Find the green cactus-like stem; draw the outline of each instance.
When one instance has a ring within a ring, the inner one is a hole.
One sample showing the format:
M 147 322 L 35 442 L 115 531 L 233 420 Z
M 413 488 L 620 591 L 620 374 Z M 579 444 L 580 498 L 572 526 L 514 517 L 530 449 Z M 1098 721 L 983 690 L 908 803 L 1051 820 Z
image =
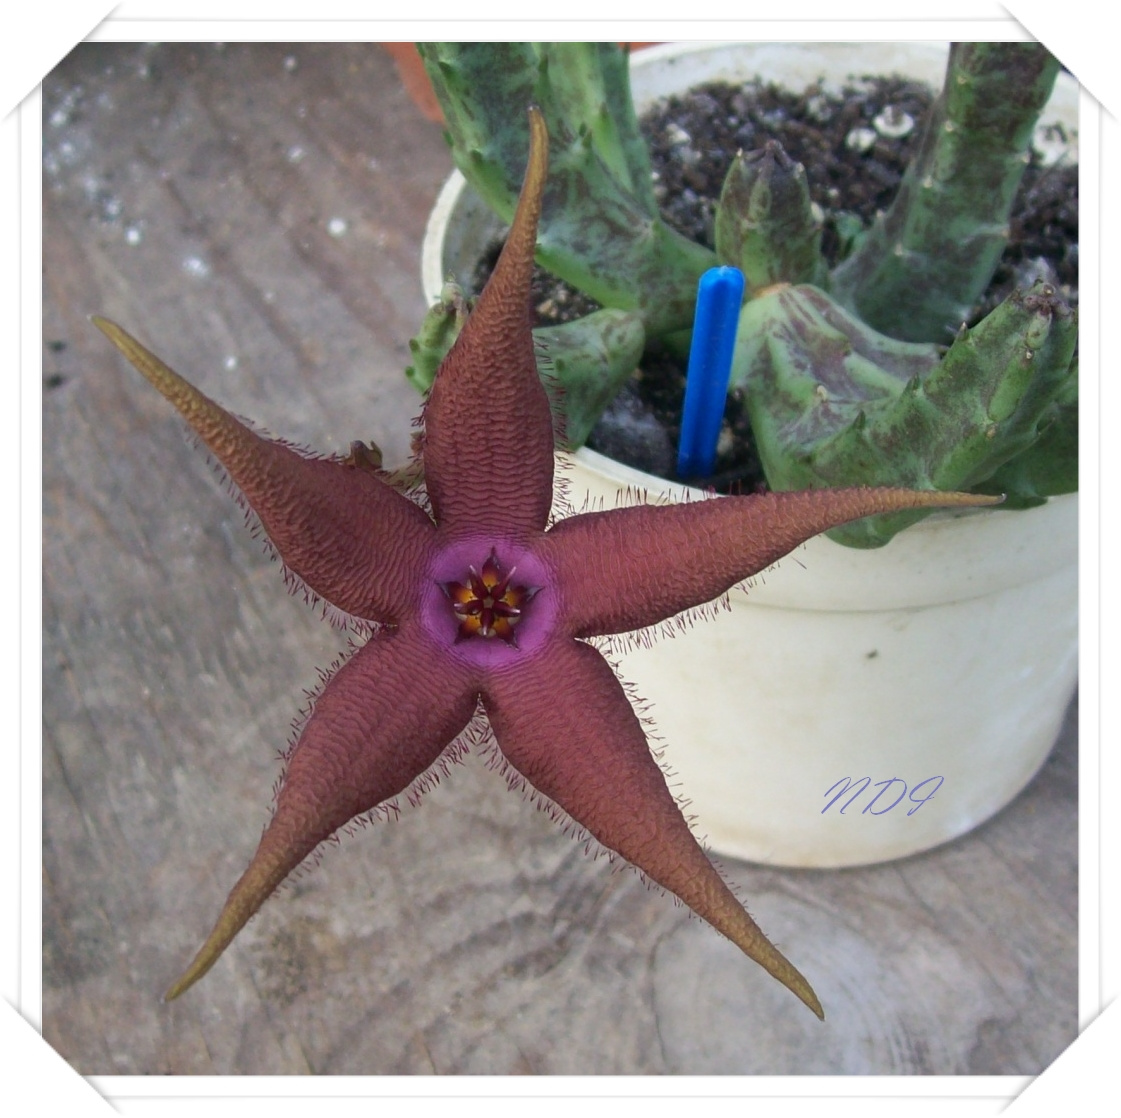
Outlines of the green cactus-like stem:
M 672 231 L 657 214 L 651 193 L 649 163 L 638 154 L 641 143 L 623 69 L 626 56 L 609 44 L 421 43 L 420 51 L 444 112 L 456 164 L 483 199 L 507 221 L 512 215 L 528 147 L 524 109 L 533 102 L 541 107 L 550 135 L 550 169 L 538 239 L 538 262 L 606 307 L 640 311 L 650 334 L 690 326 L 699 276 L 716 262 L 715 254 Z
M 433 382 L 437 370 L 454 343 L 467 318 L 468 305 L 461 289 L 457 284 L 448 281 L 442 290 L 440 300 L 427 311 L 417 335 L 408 343 L 414 363 L 405 369 L 405 375 L 419 392 L 426 394 Z
M 1077 371 L 1074 360 L 1077 343 L 1077 314 L 1064 304 L 1050 285 L 1039 281 L 1027 293 L 1015 292 L 972 330 L 964 329 L 921 389 L 936 413 L 931 439 L 931 482 L 939 489 L 975 488 L 990 479 L 999 468 L 1032 450 L 1063 413 L 1077 409 Z M 1009 496 L 1029 496 L 1012 489 Z
M 897 398 L 907 384 L 930 373 L 937 366 L 940 350 L 932 344 L 903 343 L 870 330 L 818 288 L 808 285 L 781 285 L 746 303 L 741 313 L 731 379 L 732 388 L 742 392 L 770 486 L 781 491 L 824 485 L 813 469 L 812 452 L 822 442 L 860 421 L 862 415 Z M 863 454 L 864 461 L 853 467 L 856 473 L 874 464 Z
M 555 410 L 563 416 L 563 444 L 571 450 L 584 444 L 607 404 L 616 397 L 639 363 L 644 349 L 645 335 L 641 315 L 637 312 L 606 308 L 573 322 L 534 330 L 539 366 L 548 389 L 555 399 Z
M 821 283 L 826 267 L 820 253 L 821 221 L 815 216 L 804 167 L 790 158 L 778 141 L 768 141 L 762 149 L 737 155 L 725 179 L 715 217 L 716 252 L 722 262 L 743 270 L 749 292 L 780 283 Z
M 440 104 L 456 164 L 486 203 L 505 220 L 511 220 L 516 202 L 518 169 L 524 169 L 528 146 L 528 133 L 522 128 L 525 106 L 539 102 L 541 61 L 533 43 L 456 44 L 452 43 L 417 43 L 417 47 Z M 555 146 L 554 127 L 549 128 L 551 144 Z M 513 105 L 522 106 L 518 112 L 509 111 Z
M 1042 503 L 1046 498 L 1078 491 L 1078 432 L 1077 357 L 1074 358 L 1068 379 L 1069 384 L 1060 391 L 1059 397 L 1040 422 L 1038 439 L 1025 451 L 1009 460 L 989 478 L 974 488 L 981 493 L 1006 494 L 1006 506 L 1012 508 L 1029 507 Z
M 970 332 L 963 330 L 944 357 L 934 345 L 901 342 L 876 333 L 815 287 L 782 287 L 744 305 L 733 376 L 742 389 L 769 485 L 780 490 L 867 484 L 963 490 L 978 486 L 1046 439 L 1060 440 L 1064 429 L 1055 426 L 1071 395 L 1072 359 L 1077 337 L 1076 318 L 1046 284 L 1037 284 L 1026 295 L 1016 292 Z M 879 546 L 922 516 L 909 513 L 865 520 L 829 533 L 838 542 L 864 547 Z
M 913 341 L 948 341 L 987 287 L 1006 244 L 1011 205 L 1028 160 L 1033 129 L 1054 85 L 1060 63 L 1037 43 L 955 43 L 951 49 L 944 88 L 933 105 L 920 146 L 886 215 L 879 216 L 858 249 L 834 272 L 829 291 L 872 327 L 890 336 Z
M 559 114 L 571 123 L 588 128 L 592 149 L 618 181 L 633 194 L 648 214 L 657 215 L 649 153 L 632 109 L 628 53 L 611 43 L 558 42 L 545 45 L 546 75 Z

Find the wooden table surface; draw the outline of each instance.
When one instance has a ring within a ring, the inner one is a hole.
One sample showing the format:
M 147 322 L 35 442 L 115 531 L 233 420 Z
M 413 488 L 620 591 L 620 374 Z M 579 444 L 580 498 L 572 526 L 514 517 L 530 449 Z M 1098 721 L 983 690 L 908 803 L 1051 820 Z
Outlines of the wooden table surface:
M 119 359 L 86 317 L 101 312 L 131 329 L 207 392 L 276 433 L 324 451 L 344 451 L 356 437 L 380 444 L 390 465 L 405 461 L 418 399 L 401 374 L 423 307 L 417 261 L 427 213 L 452 164 L 439 130 L 403 94 L 392 61 L 374 45 L 90 45 L 77 48 L 44 85 L 44 1035 L 83 1074 L 766 1073 L 1036 1074 L 1076 1036 L 1076 725 L 1073 712 L 1046 768 L 1013 804 L 977 832 L 930 853 L 883 866 L 838 872 L 783 871 L 724 861 L 758 920 L 810 977 L 828 1010 L 824 1025 L 712 930 L 628 872 L 612 872 L 471 757 L 412 811 L 346 840 L 269 902 L 200 986 L 169 1006 L 158 996 L 192 955 L 257 843 L 292 716 L 345 639 L 285 587 L 168 405 Z

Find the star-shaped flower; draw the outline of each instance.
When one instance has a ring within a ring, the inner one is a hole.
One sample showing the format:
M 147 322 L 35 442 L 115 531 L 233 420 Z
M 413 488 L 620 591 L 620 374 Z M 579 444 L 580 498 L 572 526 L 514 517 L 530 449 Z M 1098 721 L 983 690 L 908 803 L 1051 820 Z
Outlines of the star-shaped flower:
M 765 937 L 705 855 L 672 795 L 623 688 L 602 654 L 585 639 L 642 629 L 718 597 L 820 531 L 861 516 L 918 507 L 991 503 L 991 498 L 889 489 L 825 490 L 719 498 L 669 506 L 641 505 L 568 517 L 548 526 L 553 495 L 554 435 L 550 404 L 537 371 L 529 312 L 529 284 L 547 166 L 547 138 L 541 114 L 530 110 L 530 163 L 505 251 L 460 336 L 439 370 L 424 410 L 422 457 L 429 512 L 389 483 L 367 452 L 334 459 L 312 457 L 260 436 L 185 381 L 120 328 L 99 317 L 93 321 L 152 384 L 178 409 L 244 496 L 289 572 L 336 609 L 375 627 L 374 634 L 326 683 L 288 757 L 271 822 L 205 944 L 165 997 L 175 998 L 205 974 L 249 918 L 296 867 L 347 823 L 402 793 L 441 758 L 482 704 L 505 762 L 590 834 L 679 898 L 822 1016 L 820 1003 L 806 980 Z

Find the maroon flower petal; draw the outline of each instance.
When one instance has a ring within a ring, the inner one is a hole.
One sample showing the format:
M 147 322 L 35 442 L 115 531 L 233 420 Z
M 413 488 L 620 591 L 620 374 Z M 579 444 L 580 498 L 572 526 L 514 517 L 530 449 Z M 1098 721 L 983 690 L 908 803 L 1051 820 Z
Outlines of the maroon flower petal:
M 438 524 L 448 531 L 498 532 L 505 535 L 542 530 L 552 503 L 553 429 L 550 405 L 537 371 L 530 321 L 530 287 L 537 226 L 546 174 L 548 141 L 542 116 L 535 109 L 530 116 L 530 159 L 511 231 L 498 263 L 456 343 L 438 370 L 424 412 L 424 461 L 426 485 Z
M 601 842 L 677 896 L 793 992 L 820 1017 L 822 1008 L 806 979 L 774 947 L 735 898 L 694 837 L 649 750 L 645 734 L 614 673 L 596 650 L 577 641 L 554 641 L 546 655 L 534 657 L 516 668 L 493 673 L 484 685 L 483 700 L 501 751 L 516 770 Z
M 444 749 L 466 725 L 476 709 L 477 691 L 472 673 L 441 654 L 415 626 L 376 635 L 342 667 L 315 701 L 314 708 L 290 757 L 272 819 L 247 870 L 234 887 L 211 934 L 185 972 L 165 994 L 166 1001 L 179 995 L 206 973 L 242 927 L 287 876 L 319 845 L 352 819 L 398 795 L 437 760 Z
M 369 620 L 397 624 L 414 610 L 416 573 L 423 567 L 435 530 L 426 513 L 367 469 L 330 460 L 307 458 L 280 443 L 262 438 L 187 382 L 122 329 L 103 318 L 92 319 L 125 357 L 171 402 L 227 472 L 255 512 L 281 559 L 311 590 L 344 612 Z
M 763 570 L 807 540 L 828 529 L 863 516 L 909 509 L 999 504 L 1000 498 L 969 494 L 885 488 L 854 488 L 834 490 L 813 490 L 715 498 L 667 506 L 643 505 L 575 516 L 556 523 L 535 550 L 557 573 L 557 587 L 564 605 L 562 621 L 569 634 L 579 637 L 627 632 L 657 623 L 682 611 L 712 601 L 738 583 Z

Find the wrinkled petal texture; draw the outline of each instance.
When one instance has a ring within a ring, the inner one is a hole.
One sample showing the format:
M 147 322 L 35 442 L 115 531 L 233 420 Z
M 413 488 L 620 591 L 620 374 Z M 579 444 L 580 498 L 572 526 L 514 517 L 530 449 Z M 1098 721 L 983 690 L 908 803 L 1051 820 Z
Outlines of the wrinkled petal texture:
M 204 974 L 247 921 L 283 881 L 318 845 L 355 818 L 400 794 L 433 763 L 470 720 L 477 706 L 477 687 L 470 672 L 434 655 L 435 650 L 417 629 L 377 634 L 342 666 L 320 694 L 289 759 L 273 817 L 247 870 L 232 890 L 214 929 L 185 974 L 170 989 L 165 998 L 175 997 Z
M 738 583 L 762 571 L 812 537 L 839 524 L 868 515 L 924 507 L 977 504 L 990 502 L 978 496 L 892 489 L 854 488 L 720 497 L 667 506 L 642 505 L 574 516 L 556 523 L 538 545 L 538 554 L 556 570 L 563 626 L 568 634 L 579 637 L 623 633 L 656 624 L 682 611 L 712 601 Z
M 770 972 L 821 1017 L 821 1007 L 804 977 L 774 948 L 740 904 L 702 850 L 666 784 L 664 774 L 650 753 L 645 733 L 612 669 L 595 649 L 576 641 L 560 640 L 552 643 L 546 656 L 537 656 L 511 671 L 496 672 L 484 683 L 483 702 L 503 756 L 531 785 L 559 806 L 607 848 L 617 853 L 674 894 Z
M 424 411 L 424 459 L 426 486 L 437 522 L 446 533 L 499 531 L 502 535 L 539 531 L 544 527 L 552 505 L 553 425 L 550 403 L 537 371 L 531 328 L 529 297 L 537 224 L 546 174 L 547 138 L 541 114 L 531 115 L 530 161 L 514 221 L 500 260 L 450 353 L 441 364 Z
M 369 471 L 331 460 L 307 458 L 283 444 L 261 437 L 195 388 L 119 327 L 101 318 L 94 321 L 134 366 L 171 402 L 219 462 L 252 508 L 281 559 L 311 590 L 341 610 L 367 620 L 395 624 L 415 610 L 415 572 L 423 566 L 435 532 L 432 522 L 418 506 Z

